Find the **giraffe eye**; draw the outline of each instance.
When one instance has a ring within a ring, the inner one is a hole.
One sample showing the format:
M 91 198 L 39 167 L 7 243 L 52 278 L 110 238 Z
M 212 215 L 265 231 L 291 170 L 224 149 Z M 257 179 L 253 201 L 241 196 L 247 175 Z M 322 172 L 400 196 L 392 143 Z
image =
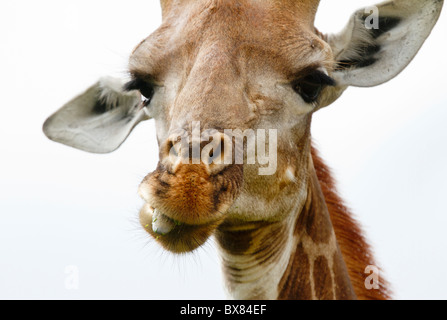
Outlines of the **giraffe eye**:
M 142 97 L 142 102 L 145 107 L 149 105 L 153 96 L 154 92 L 154 86 L 149 83 L 143 80 L 137 78 L 131 81 L 124 86 L 124 90 L 126 91 L 130 91 L 137 90 L 141 93 Z
M 140 89 L 140 92 L 142 96 L 143 103 L 145 107 L 149 105 L 153 96 L 154 92 L 153 87 L 146 87 L 148 88 Z
M 294 91 L 300 95 L 306 103 L 315 103 L 318 99 L 323 89 L 327 86 L 335 86 L 335 81 L 324 73 L 320 71 L 316 71 L 304 77 L 294 81 L 292 84 Z

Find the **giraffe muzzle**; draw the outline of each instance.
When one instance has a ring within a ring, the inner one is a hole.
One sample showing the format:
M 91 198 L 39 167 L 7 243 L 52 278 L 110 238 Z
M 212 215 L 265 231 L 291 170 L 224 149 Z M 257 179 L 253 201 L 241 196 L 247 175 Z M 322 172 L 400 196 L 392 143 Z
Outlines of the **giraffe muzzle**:
M 229 165 L 217 173 L 211 174 L 206 164 L 178 164 L 175 173 L 171 171 L 160 162 L 157 169 L 146 177 L 141 184 L 139 190 L 140 196 L 145 200 L 146 204 L 140 212 L 140 222 L 147 232 L 169 251 L 176 253 L 190 252 L 203 245 L 219 225 L 225 221 L 227 210 L 231 207 L 238 195 L 243 182 L 243 165 Z

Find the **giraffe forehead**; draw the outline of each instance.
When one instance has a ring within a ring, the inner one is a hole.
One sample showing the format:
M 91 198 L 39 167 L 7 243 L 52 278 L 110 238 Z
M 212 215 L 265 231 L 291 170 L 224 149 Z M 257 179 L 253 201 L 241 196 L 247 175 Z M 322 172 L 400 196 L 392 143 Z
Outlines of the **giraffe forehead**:
M 165 19 L 162 26 L 138 46 L 131 57 L 130 69 L 136 73 L 149 73 L 153 76 L 165 72 L 167 67 L 182 68 L 202 60 L 197 58 L 203 51 L 208 52 L 207 56 L 220 60 L 224 59 L 230 63 L 241 63 L 241 60 L 251 61 L 253 65 L 260 62 L 264 65 L 270 65 L 284 73 L 293 74 L 309 65 L 321 65 L 330 69 L 332 65 L 332 52 L 328 44 L 317 35 L 313 26 L 308 25 L 306 21 L 290 11 L 270 6 L 257 2 L 246 5 L 241 9 L 233 9 L 239 5 L 233 3 L 229 4 L 224 1 L 226 5 L 204 9 L 197 4 L 173 17 Z
M 315 38 L 313 20 L 309 21 L 310 14 L 303 13 L 301 1 L 294 1 L 295 6 L 279 6 L 276 1 L 220 1 L 208 1 L 204 4 L 201 0 L 191 5 L 181 8 L 170 17 L 164 20 L 163 24 L 167 26 L 171 37 L 176 42 L 183 40 L 200 43 L 207 39 L 243 43 L 256 43 L 263 47 L 281 47 L 291 43 L 304 43 Z
M 161 3 L 163 18 L 167 18 L 174 13 L 178 14 L 179 10 L 183 11 L 190 8 L 198 7 L 202 9 L 207 8 L 214 10 L 223 8 L 230 9 L 232 14 L 239 12 L 245 9 L 261 8 L 266 9 L 272 13 L 276 11 L 291 13 L 300 20 L 304 20 L 310 23 L 313 23 L 320 1 L 321 0 L 303 0 L 299 1 L 293 0 L 242 0 L 238 1 L 228 0 L 161 0 Z

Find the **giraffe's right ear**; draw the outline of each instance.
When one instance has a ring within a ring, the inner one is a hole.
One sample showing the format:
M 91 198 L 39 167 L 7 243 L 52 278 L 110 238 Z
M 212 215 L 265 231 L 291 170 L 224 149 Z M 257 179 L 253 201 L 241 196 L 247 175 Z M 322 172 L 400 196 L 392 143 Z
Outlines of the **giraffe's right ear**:
M 127 138 L 136 125 L 149 118 L 147 111 L 141 100 L 141 94 L 137 91 L 126 91 L 121 81 L 113 78 L 108 77 L 101 79 L 85 92 L 69 102 L 44 122 L 43 129 L 46 136 L 51 140 L 85 151 L 95 153 L 109 153 L 117 149 Z

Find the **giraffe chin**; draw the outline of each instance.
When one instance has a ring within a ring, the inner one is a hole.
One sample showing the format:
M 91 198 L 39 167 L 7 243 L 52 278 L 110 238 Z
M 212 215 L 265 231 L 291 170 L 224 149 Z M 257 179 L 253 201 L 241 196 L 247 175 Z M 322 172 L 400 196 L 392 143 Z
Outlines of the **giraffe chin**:
M 162 213 L 158 210 L 152 208 L 150 205 L 146 204 L 140 211 L 140 223 L 149 234 L 165 249 L 173 253 L 179 254 L 191 252 L 203 245 L 211 236 L 224 219 L 220 219 L 203 225 L 190 225 L 172 219 Z

